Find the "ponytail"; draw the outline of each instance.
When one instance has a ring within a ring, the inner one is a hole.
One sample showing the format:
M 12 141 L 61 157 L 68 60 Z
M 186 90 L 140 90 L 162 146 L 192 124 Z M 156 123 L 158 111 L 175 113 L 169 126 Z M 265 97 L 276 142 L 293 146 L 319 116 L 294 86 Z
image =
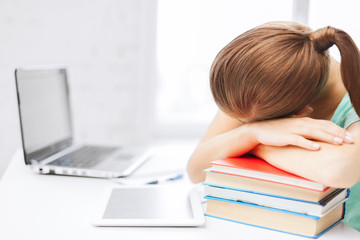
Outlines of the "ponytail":
M 352 103 L 355 110 L 358 116 L 360 116 L 360 56 L 359 51 L 356 45 L 350 36 L 346 32 L 329 26 L 312 32 L 309 36 L 312 43 L 314 47 L 317 52 L 322 53 L 326 52 L 331 46 L 335 44 L 339 50 L 341 57 L 341 62 L 340 67 L 341 71 L 341 75 L 344 85 L 348 92 Z

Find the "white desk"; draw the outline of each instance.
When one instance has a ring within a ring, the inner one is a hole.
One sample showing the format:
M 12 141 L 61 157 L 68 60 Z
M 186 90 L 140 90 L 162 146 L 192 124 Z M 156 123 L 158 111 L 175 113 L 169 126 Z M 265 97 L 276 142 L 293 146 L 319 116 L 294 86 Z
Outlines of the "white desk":
M 11 239 L 49 239 L 53 240 L 60 239 L 83 239 L 87 240 L 96 239 L 154 239 L 158 240 L 182 239 L 186 240 L 197 239 L 215 240 L 230 239 L 274 239 L 278 240 L 307 239 L 304 238 L 277 232 L 230 222 L 206 217 L 206 223 L 204 227 L 188 228 L 178 227 L 174 228 L 168 227 L 145 228 L 141 227 L 105 227 L 101 228 L 93 226 L 91 222 L 105 187 L 117 184 L 105 179 L 98 179 L 34 174 L 24 163 L 22 153 L 19 149 L 14 155 L 0 183 L 0 239 L 6 240 Z M 158 153 L 149 161 L 134 174 L 142 174 L 153 171 L 172 169 L 185 168 L 187 160 L 193 148 L 193 144 L 189 146 L 177 147 L 166 146 L 158 148 Z M 360 233 L 342 223 L 323 236 L 320 240 L 360 239 Z M 187 179 L 171 184 L 189 184 Z

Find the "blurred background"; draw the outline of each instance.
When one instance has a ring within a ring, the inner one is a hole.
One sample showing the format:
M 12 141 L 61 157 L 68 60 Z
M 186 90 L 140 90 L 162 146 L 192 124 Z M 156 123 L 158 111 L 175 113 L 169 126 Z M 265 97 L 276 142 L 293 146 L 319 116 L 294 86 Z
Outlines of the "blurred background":
M 21 146 L 14 73 L 14 68 L 28 66 L 64 66 L 68 68 L 74 126 L 76 140 L 80 142 L 106 144 L 118 144 L 149 143 L 166 141 L 170 139 L 199 140 L 217 111 L 209 89 L 208 76 L 211 63 L 218 52 L 230 41 L 243 32 L 264 22 L 282 20 L 292 20 L 304 23 L 315 29 L 329 25 L 345 30 L 360 45 L 360 33 L 359 16 L 360 2 L 356 0 L 243 0 L 60 0 L 0 0 L 0 179 L 13 153 Z M 335 58 L 340 59 L 337 49 L 333 47 L 330 51 Z

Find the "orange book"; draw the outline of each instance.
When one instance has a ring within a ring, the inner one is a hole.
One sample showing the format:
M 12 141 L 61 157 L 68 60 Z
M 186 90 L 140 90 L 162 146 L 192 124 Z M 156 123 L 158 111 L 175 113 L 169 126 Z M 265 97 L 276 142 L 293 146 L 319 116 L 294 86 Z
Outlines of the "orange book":
M 277 168 L 263 160 L 259 158 L 249 155 L 245 155 L 245 156 L 233 158 L 228 158 L 217 160 L 211 162 L 212 167 L 209 172 L 221 173 L 254 179 L 271 182 L 293 186 L 322 192 L 328 190 L 329 187 L 324 185 L 302 177 L 296 175 Z

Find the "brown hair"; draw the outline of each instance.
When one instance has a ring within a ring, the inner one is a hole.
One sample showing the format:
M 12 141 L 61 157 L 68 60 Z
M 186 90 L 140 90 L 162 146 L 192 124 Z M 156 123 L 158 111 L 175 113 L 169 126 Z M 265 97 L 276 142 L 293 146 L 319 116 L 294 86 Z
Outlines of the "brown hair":
M 357 114 L 360 115 L 360 58 L 358 49 L 350 36 L 341 30 L 330 27 L 323 28 L 313 32 L 309 27 L 293 22 L 271 22 L 252 29 L 240 35 L 221 50 L 214 60 L 210 73 L 210 85 L 213 96 L 220 109 L 226 113 L 249 117 L 258 120 L 282 117 L 294 114 L 308 104 L 318 95 L 328 78 L 330 59 L 328 50 L 334 43 L 338 48 L 341 55 L 341 76 Z

